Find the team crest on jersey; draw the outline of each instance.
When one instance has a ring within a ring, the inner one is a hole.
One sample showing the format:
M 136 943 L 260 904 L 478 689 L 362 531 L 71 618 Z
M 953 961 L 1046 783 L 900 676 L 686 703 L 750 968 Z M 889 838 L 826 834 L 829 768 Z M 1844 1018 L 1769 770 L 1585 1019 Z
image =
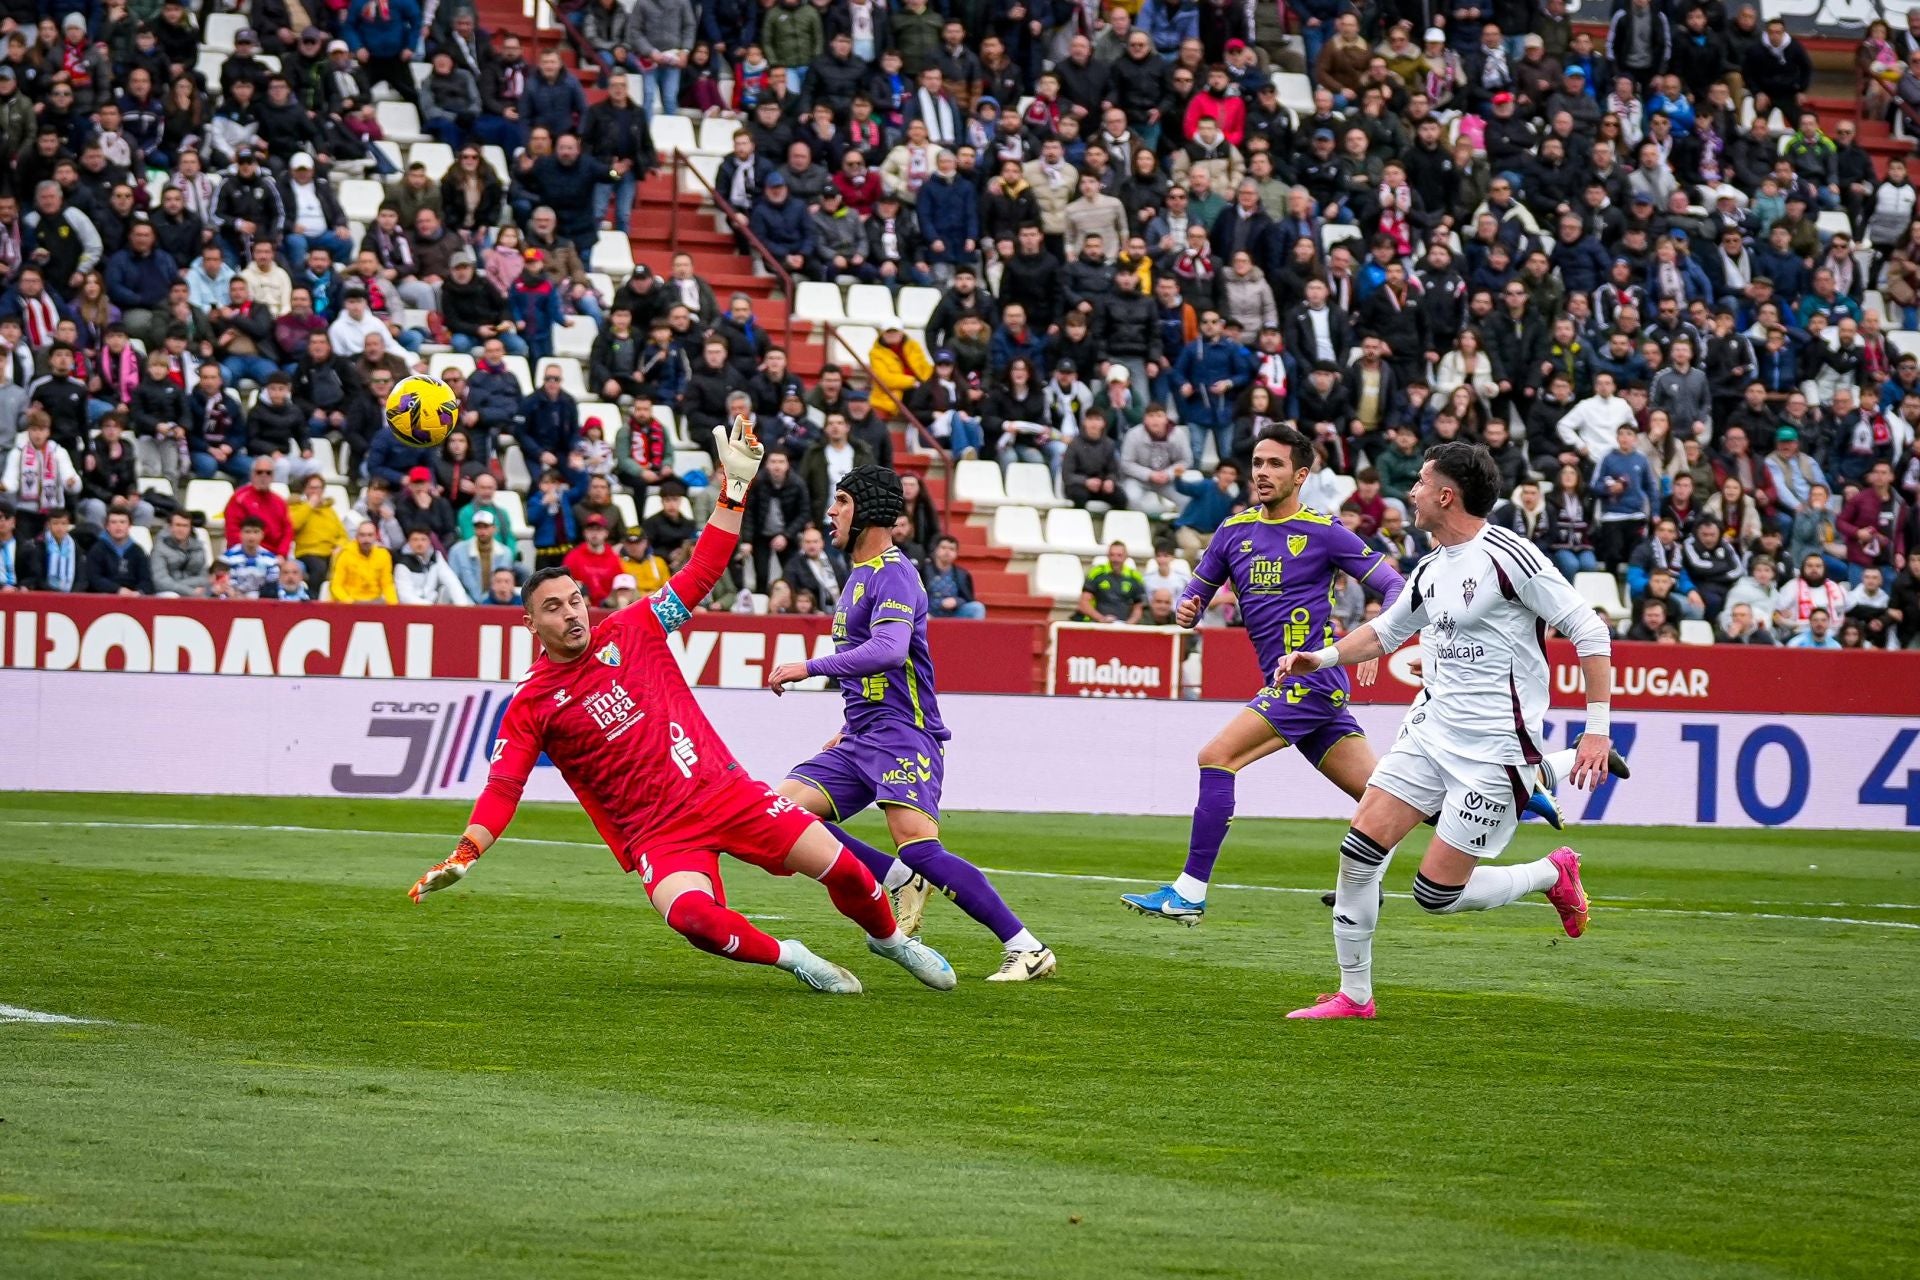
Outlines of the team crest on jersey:
M 1308 537 L 1304 534 L 1290 534 L 1287 539 L 1287 548 L 1290 555 L 1297 556 L 1303 553 L 1308 543 Z
M 1251 539 L 1244 539 L 1240 545 L 1239 549 L 1241 553 L 1248 553 L 1252 551 L 1253 543 Z
M 851 603 L 857 604 L 865 592 L 865 581 L 855 584 L 852 594 Z
M 1432 630 L 1451 641 L 1457 629 L 1457 624 L 1449 613 L 1442 612 L 1431 624 Z
M 1470 607 L 1477 588 L 1477 580 L 1472 578 L 1467 578 L 1461 582 L 1461 591 L 1465 605 Z
M 618 667 L 621 663 L 621 654 L 617 644 L 611 642 L 595 655 L 597 661 L 610 667 Z

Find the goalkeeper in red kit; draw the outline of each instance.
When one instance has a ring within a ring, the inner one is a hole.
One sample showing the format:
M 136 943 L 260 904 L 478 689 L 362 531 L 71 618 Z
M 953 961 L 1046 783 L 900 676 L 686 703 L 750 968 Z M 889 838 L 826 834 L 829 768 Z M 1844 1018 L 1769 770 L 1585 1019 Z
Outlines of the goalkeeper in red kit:
M 836 909 L 867 932 L 869 950 L 901 965 L 930 988 L 952 989 L 956 977 L 944 957 L 898 929 L 888 897 L 867 869 L 816 819 L 745 772 L 705 718 L 667 644 L 668 635 L 685 623 L 733 559 L 746 495 L 764 452 L 744 418 L 714 432 L 724 480 L 717 506 L 685 567 L 658 592 L 591 624 L 587 601 L 564 567 L 536 572 L 522 591 L 527 625 L 542 649 L 510 700 L 492 756 L 491 774 L 456 851 L 421 877 L 409 892 L 414 901 L 457 882 L 508 827 L 535 762 L 545 753 L 559 770 L 623 868 L 639 872 L 654 908 L 695 947 L 742 962 L 778 966 L 817 991 L 856 995 L 862 988 L 854 974 L 794 941 L 777 941 L 727 906 L 717 861 L 721 851 L 776 875 L 805 874 L 823 883 Z

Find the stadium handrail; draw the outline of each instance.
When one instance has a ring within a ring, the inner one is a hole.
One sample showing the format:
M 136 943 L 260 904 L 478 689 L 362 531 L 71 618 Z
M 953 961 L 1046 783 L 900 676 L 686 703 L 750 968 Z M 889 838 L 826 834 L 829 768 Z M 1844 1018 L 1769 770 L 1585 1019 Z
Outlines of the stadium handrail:
M 793 310 L 796 294 L 792 275 L 781 261 L 745 223 L 734 224 L 731 216 L 742 211 L 733 208 L 698 170 L 689 164 L 683 152 L 675 151 L 673 161 L 674 192 L 679 192 L 682 173 L 690 173 L 721 213 L 727 216 L 730 228 L 745 239 L 756 257 L 770 269 L 788 300 L 787 314 L 784 331 L 784 345 L 791 352 L 793 345 Z M 679 253 L 681 213 L 676 202 L 671 222 L 670 244 L 672 253 Z

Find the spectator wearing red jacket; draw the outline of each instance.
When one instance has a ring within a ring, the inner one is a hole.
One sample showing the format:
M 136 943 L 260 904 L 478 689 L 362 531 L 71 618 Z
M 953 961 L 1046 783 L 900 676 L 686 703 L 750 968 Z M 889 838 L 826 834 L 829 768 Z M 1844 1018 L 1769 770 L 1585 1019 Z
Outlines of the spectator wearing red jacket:
M 589 603 L 596 607 L 604 604 L 612 594 L 614 579 L 625 571 L 619 553 L 608 544 L 608 524 L 602 516 L 594 515 L 587 518 L 584 529 L 585 541 L 573 547 L 564 557 L 563 565 L 579 584 Z
M 1209 70 L 1205 87 L 1190 100 L 1185 115 L 1185 137 L 1196 137 L 1198 120 L 1210 116 L 1217 120 L 1222 135 L 1235 147 L 1243 147 L 1246 130 L 1246 111 L 1244 99 L 1231 93 L 1228 70 L 1222 65 L 1215 65 Z
M 1846 557 L 1851 585 L 1858 585 L 1865 568 L 1875 566 L 1886 568 L 1900 564 L 1905 558 L 1906 504 L 1893 486 L 1893 468 L 1885 460 L 1875 462 L 1868 472 L 1866 485 L 1846 500 L 1835 526 L 1847 545 Z
M 224 537 L 227 545 L 239 544 L 242 524 L 248 516 L 259 517 L 264 527 L 262 545 L 279 557 L 291 555 L 294 531 L 287 501 L 272 490 L 275 463 L 270 455 L 252 459 L 248 485 L 235 491 L 225 510 Z

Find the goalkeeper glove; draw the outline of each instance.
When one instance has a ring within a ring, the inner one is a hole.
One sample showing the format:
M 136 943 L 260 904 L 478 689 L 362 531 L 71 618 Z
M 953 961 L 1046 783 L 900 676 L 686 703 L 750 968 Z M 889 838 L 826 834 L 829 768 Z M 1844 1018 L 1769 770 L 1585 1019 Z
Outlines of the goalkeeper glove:
M 430 869 L 416 881 L 409 891 L 410 899 L 418 904 L 424 894 L 448 887 L 462 879 L 482 852 L 471 838 L 463 836 L 453 854 Z
M 743 508 L 748 490 L 761 464 L 765 449 L 753 431 L 751 418 L 747 415 L 735 415 L 730 433 L 716 425 L 713 429 L 717 456 L 724 473 L 722 504 L 737 509 Z

